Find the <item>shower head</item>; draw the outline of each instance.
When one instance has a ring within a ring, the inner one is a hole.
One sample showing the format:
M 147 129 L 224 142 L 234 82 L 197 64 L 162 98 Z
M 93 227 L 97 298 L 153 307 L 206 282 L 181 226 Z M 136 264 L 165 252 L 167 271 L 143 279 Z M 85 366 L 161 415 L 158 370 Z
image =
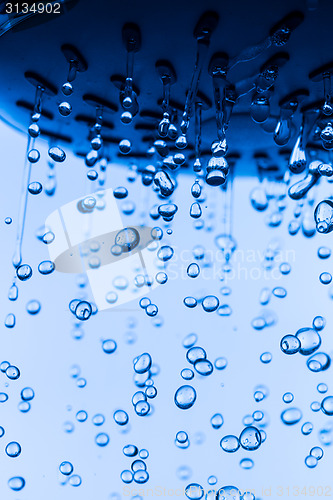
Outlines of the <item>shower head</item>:
M 306 126 L 303 132 L 303 146 L 329 154 L 322 147 L 316 127 L 325 128 L 328 120 L 322 115 L 323 89 L 312 77 L 313 71 L 330 61 L 330 19 L 333 8 L 328 0 L 320 2 L 316 11 L 314 3 L 298 0 L 271 5 L 261 0 L 253 2 L 241 1 L 229 6 L 213 0 L 205 11 L 201 1 L 171 0 L 162 6 L 151 0 L 139 2 L 128 0 L 116 5 L 112 2 L 81 0 L 63 2 L 40 2 L 45 5 L 43 13 L 33 12 L 25 18 L 22 11 L 6 14 L 6 3 L 2 5 L 1 16 L 5 16 L 0 44 L 2 75 L 0 83 L 1 118 L 23 131 L 27 129 L 34 104 L 35 87 L 43 87 L 43 105 L 39 124 L 41 135 L 51 143 L 66 144 L 76 155 L 84 157 L 91 151 L 91 140 L 96 132 L 94 128 L 97 114 L 103 146 L 95 156 L 101 155 L 118 162 L 135 163 L 141 168 L 155 160 L 170 168 L 192 171 L 192 166 L 199 154 L 204 166 L 211 156 L 211 144 L 226 139 L 230 159 L 240 156 L 246 159 L 237 173 L 250 174 L 258 172 L 258 157 L 266 159 L 259 168 L 280 174 L 284 171 L 304 115 Z M 158 128 L 163 117 L 165 126 L 173 125 L 165 137 Z M 174 139 L 186 136 L 186 150 Z M 124 139 L 128 141 L 121 152 L 117 145 Z

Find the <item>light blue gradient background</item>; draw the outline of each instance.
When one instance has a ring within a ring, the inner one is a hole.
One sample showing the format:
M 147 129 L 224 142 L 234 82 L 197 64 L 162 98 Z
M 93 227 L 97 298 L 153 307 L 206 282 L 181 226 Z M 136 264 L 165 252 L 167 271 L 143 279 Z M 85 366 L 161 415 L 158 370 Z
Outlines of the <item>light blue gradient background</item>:
M 307 469 L 303 461 L 313 446 L 319 445 L 318 430 L 333 418 L 310 411 L 310 402 L 323 399 L 316 389 L 317 383 L 326 382 L 330 388 L 327 394 L 333 394 L 332 370 L 317 374 L 308 371 L 304 355 L 286 356 L 279 349 L 281 336 L 311 324 L 315 315 L 323 315 L 328 323 L 322 334 L 322 350 L 332 354 L 333 309 L 328 287 L 319 283 L 319 273 L 332 270 L 331 259 L 321 262 L 317 256 L 318 246 L 332 244 L 332 235 L 320 235 L 308 240 L 300 234 L 290 237 L 287 228 L 295 203 L 289 200 L 283 223 L 278 229 L 269 229 L 264 222 L 265 214 L 257 214 L 249 204 L 249 191 L 258 182 L 252 178 L 237 178 L 234 187 L 234 234 L 239 250 L 264 252 L 271 239 L 280 238 L 283 251 L 294 256 L 291 273 L 278 280 L 246 279 L 244 271 L 228 284 L 232 289 L 232 295 L 223 299 L 219 291 L 223 284 L 218 280 L 192 279 L 182 276 L 190 261 L 189 252 L 198 243 L 215 253 L 214 237 L 221 222 L 221 190 L 211 188 L 202 213 L 215 211 L 214 231 L 194 230 L 189 213 L 193 176 L 178 176 L 179 186 L 173 199 L 180 206 L 173 223 L 173 234 L 164 236 L 163 243 L 174 245 L 179 276 L 153 291 L 150 298 L 157 306 L 165 324 L 160 328 L 154 327 L 151 319 L 132 302 L 133 312 L 115 309 L 99 313 L 83 325 L 85 336 L 80 341 L 72 339 L 73 319 L 67 304 L 78 294 L 74 276 L 55 272 L 49 276 L 41 276 L 37 270 L 38 262 L 48 258 L 48 247 L 35 238 L 35 231 L 54 209 L 98 188 L 87 179 L 85 163 L 68 153 L 66 162 L 56 166 L 58 187 L 54 197 L 29 196 L 26 232 L 24 237 L 23 260 L 34 268 L 33 278 L 19 285 L 19 298 L 15 304 L 6 299 L 13 275 L 11 260 L 14 247 L 21 179 L 26 145 L 25 137 L 0 124 L 2 170 L 1 195 L 1 318 L 15 312 L 17 325 L 11 330 L 2 325 L 1 336 L 0 361 L 7 360 L 21 369 L 21 377 L 16 381 L 10 381 L 0 373 L 0 390 L 9 393 L 8 401 L 0 405 L 0 423 L 7 431 L 0 441 L 0 499 L 49 500 L 107 500 L 113 491 L 127 498 L 125 491 L 146 489 L 145 499 L 155 488 L 176 490 L 196 481 L 208 490 L 207 478 L 212 474 L 218 477 L 217 488 L 231 484 L 243 490 L 255 490 L 256 497 L 264 499 L 262 488 L 271 488 L 271 498 L 284 497 L 296 497 L 294 487 L 330 487 L 328 496 L 332 496 L 332 447 L 325 447 L 323 458 L 313 470 Z M 183 383 L 179 373 L 187 365 L 182 340 L 189 332 L 196 332 L 211 361 L 222 355 L 228 358 L 228 367 L 222 372 L 216 371 L 208 378 L 195 376 L 193 384 L 197 392 L 197 401 L 190 410 L 182 411 L 173 402 L 175 390 Z M 132 359 L 147 350 L 161 370 L 155 381 L 159 395 L 152 402 L 155 412 L 144 419 L 135 415 L 130 399 L 137 389 L 133 382 Z M 229 433 L 239 435 L 243 427 L 242 417 L 258 409 L 266 411 L 270 418 L 266 442 L 255 452 L 240 451 L 227 455 L 219 446 L 220 438 Z M 126 186 L 137 207 L 135 214 L 127 219 L 130 225 L 139 222 L 155 225 L 147 214 L 150 206 L 157 202 L 156 194 L 142 186 L 139 177 L 135 183 L 126 182 L 126 169 L 111 163 L 106 187 Z M 128 442 L 149 450 L 147 464 L 150 480 L 143 486 L 132 484 L 125 488 L 120 479 L 121 470 L 130 468 L 131 460 L 123 455 L 122 449 Z M 273 298 L 267 307 L 278 315 L 277 325 L 258 332 L 252 329 L 251 320 L 260 314 L 259 294 L 262 286 L 285 286 L 288 292 L 286 299 Z M 229 318 L 205 313 L 200 305 L 192 311 L 183 306 L 183 297 L 198 294 L 215 294 L 234 311 Z M 288 406 L 281 401 L 285 391 L 292 391 L 296 399 L 290 406 L 298 406 L 303 412 L 302 422 L 290 428 L 282 424 L 279 413 Z M 75 472 L 83 478 L 79 488 L 59 485 L 58 466 L 64 460 L 72 461 Z M 32 167 L 32 179 L 44 183 L 46 178 L 47 144 L 38 138 L 36 145 L 41 151 L 41 161 Z M 21 388 L 32 386 L 36 394 L 27 415 L 17 409 Z M 113 421 L 112 414 L 118 408 L 126 409 L 130 418 L 130 431 L 126 433 Z M 78 364 L 88 384 L 81 390 L 68 373 L 72 364 Z M 16 459 L 7 458 L 4 450 L 7 443 L 13 440 L 20 442 L 23 453 Z M 18 475 L 24 476 L 27 486 L 20 492 L 12 492 L 7 485 L 8 478 Z M 184 429 L 189 435 L 191 446 L 185 450 L 177 448 L 174 443 L 175 433 Z M 253 391 L 257 384 L 267 384 L 271 394 L 261 403 L 254 402 Z M 114 338 L 118 344 L 117 352 L 107 356 L 101 349 L 101 339 Z M 38 316 L 30 316 L 25 309 L 26 302 L 34 298 L 40 300 L 42 307 Z M 136 317 L 136 342 L 130 345 L 125 342 L 130 317 Z M 176 474 L 177 467 L 186 464 L 193 470 L 189 481 L 180 481 Z M 215 431 L 210 425 L 210 417 L 220 411 L 224 418 L 224 427 Z M 109 445 L 101 449 L 93 441 L 98 432 L 107 432 L 110 437 Z M 102 427 L 95 427 L 90 420 L 95 413 L 103 413 L 107 419 Z M 253 458 L 255 465 L 252 470 L 242 470 L 238 462 L 245 457 Z M 308 437 L 301 434 L 301 423 L 312 421 L 315 429 Z M 248 272 L 261 266 L 259 256 L 255 262 L 240 262 Z M 269 365 L 261 364 L 259 356 L 269 350 L 274 358 Z M 88 411 L 88 421 L 77 423 L 75 416 L 78 410 Z M 62 428 L 65 421 L 71 421 L 76 425 L 73 434 L 66 434 Z M 330 191 L 330 184 L 318 188 L 317 201 Z M 195 444 L 195 434 L 204 432 L 205 440 L 201 445 Z M 189 260 L 182 262 L 179 254 L 185 249 Z M 9 227 L 3 221 L 8 215 L 14 219 Z

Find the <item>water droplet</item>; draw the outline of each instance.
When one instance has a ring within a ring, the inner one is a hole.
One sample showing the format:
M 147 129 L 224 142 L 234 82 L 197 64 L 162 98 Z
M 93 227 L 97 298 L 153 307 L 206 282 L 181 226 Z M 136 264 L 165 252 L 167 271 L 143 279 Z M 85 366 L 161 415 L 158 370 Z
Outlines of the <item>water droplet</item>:
M 118 425 L 123 426 L 127 424 L 129 420 L 128 414 L 123 410 L 118 410 L 114 412 L 113 416 L 114 420 Z
M 9 457 L 14 458 L 18 457 L 21 453 L 21 447 L 19 443 L 14 441 L 13 441 L 9 443 L 8 443 L 5 449 L 6 453 Z
M 28 159 L 30 163 L 35 163 L 39 161 L 40 157 L 40 152 L 36 149 L 31 149 L 28 153 Z
M 223 357 L 220 357 L 215 360 L 214 365 L 217 370 L 222 370 L 226 368 L 228 363 L 227 359 Z
M 200 484 L 196 483 L 190 483 L 185 489 L 185 496 L 191 500 L 200 500 L 204 495 L 204 489 Z
M 233 453 L 237 451 L 239 449 L 240 445 L 239 441 L 237 437 L 233 435 L 226 435 L 221 439 L 220 444 L 221 448 L 226 452 L 229 453 Z
M 260 212 L 261 212 L 267 209 L 268 205 L 268 199 L 265 190 L 261 187 L 256 187 L 251 191 L 250 196 L 250 200 L 253 207 L 255 209 Z
M 19 491 L 23 489 L 25 485 L 25 480 L 24 478 L 19 476 L 17 476 L 10 478 L 8 481 L 8 486 L 14 491 Z
M 288 334 L 281 339 L 280 346 L 281 350 L 286 354 L 291 355 L 296 353 L 300 351 L 301 346 L 301 342 L 300 341 L 296 336 L 289 334 Z
M 248 470 L 253 468 L 254 464 L 253 460 L 249 458 L 244 458 L 240 460 L 240 465 L 243 469 Z
M 267 364 L 271 362 L 272 360 L 272 354 L 269 352 L 263 352 L 260 357 L 260 361 L 265 364 Z
M 285 289 L 282 287 L 275 287 L 272 292 L 275 297 L 282 298 L 286 297 L 287 293 L 286 289 Z
M 324 414 L 331 416 L 333 415 L 333 396 L 328 396 L 324 398 L 321 403 L 321 410 L 322 410 Z
M 75 315 L 79 320 L 84 321 L 88 320 L 90 317 L 92 313 L 92 308 L 90 303 L 86 301 L 81 301 L 76 305 L 75 310 Z
M 255 450 L 260 447 L 261 441 L 261 436 L 260 432 L 256 427 L 252 426 L 248 426 L 244 428 L 239 437 L 239 441 L 241 446 L 246 450 L 251 451 Z
M 32 315 L 35 315 L 39 313 L 41 308 L 41 305 L 39 301 L 37 300 L 31 300 L 27 303 L 26 308 L 27 312 Z
M 302 411 L 295 407 L 292 408 L 289 408 L 285 410 L 281 413 L 281 419 L 284 424 L 289 425 L 294 425 L 300 421 L 302 417 Z
M 283 396 L 282 398 L 284 402 L 288 404 L 292 402 L 294 399 L 294 397 L 292 393 L 288 392 L 286 392 Z
M 42 261 L 38 266 L 38 271 L 41 273 L 39 274 L 46 275 L 51 274 L 55 269 L 55 264 L 51 261 L 45 260 L 47 261 Z
M 76 474 L 72 474 L 74 475 L 71 475 L 68 481 L 71 486 L 76 487 L 80 486 L 82 482 L 82 480 L 80 476 Z
M 303 435 L 308 435 L 312 432 L 313 428 L 313 424 L 310 422 L 306 422 L 302 425 L 301 430 L 301 431 Z
M 36 138 L 39 136 L 40 132 L 39 125 L 36 123 L 34 122 L 30 124 L 28 128 L 28 132 L 31 137 Z
M 122 481 L 127 484 L 131 483 L 133 480 L 133 475 L 131 471 L 129 470 L 123 470 L 120 476 Z
M 195 219 L 197 219 L 201 217 L 202 213 L 201 207 L 199 203 L 197 202 L 195 202 L 191 205 L 190 210 L 190 216 Z
M 324 272 L 320 274 L 319 279 L 322 284 L 327 285 L 331 283 L 332 279 L 332 275 L 328 272 Z
M 129 444 L 129 445 L 124 446 L 123 451 L 124 455 L 129 457 L 133 457 L 137 455 L 138 453 L 138 448 L 134 445 Z
M 194 297 L 190 297 L 189 295 L 189 297 L 185 297 L 183 301 L 186 307 L 191 308 L 193 308 L 197 306 L 197 301 Z
M 10 313 L 6 316 L 4 324 L 7 328 L 11 328 L 15 327 L 16 322 L 16 318 L 14 314 Z
M 314 217 L 316 224 L 316 228 L 319 233 L 330 233 L 333 229 L 333 202 L 329 200 L 324 200 L 318 204 L 316 208 L 314 213 Z
M 107 339 L 102 342 L 102 347 L 103 351 L 107 354 L 110 354 L 116 351 L 117 347 L 117 343 L 112 339 Z
M 64 151 L 59 147 L 57 146 L 56 146 L 49 148 L 48 153 L 48 154 L 53 161 L 57 162 L 61 162 L 65 161 L 66 157 L 66 155 Z
M 189 348 L 186 354 L 186 358 L 188 362 L 194 365 L 195 361 L 202 360 L 206 359 L 206 353 L 204 349 L 198 346 L 194 347 Z M 190 335 L 194 335 L 196 334 L 192 334 Z
M 323 371 L 329 368 L 331 361 L 330 357 L 325 353 L 321 353 L 319 352 L 310 357 L 307 361 L 307 367 L 311 370 L 309 371 L 316 372 Z
M 223 416 L 219 413 L 216 413 L 211 417 L 210 422 L 213 428 L 216 429 L 220 429 L 224 422 Z
M 197 263 L 193 263 L 189 265 L 187 269 L 187 275 L 192 278 L 195 278 L 199 276 L 200 272 L 200 268 Z
M 24 264 L 22 265 L 21 265 L 17 268 L 16 273 L 17 277 L 22 281 L 25 281 L 32 277 L 32 269 L 29 265 L 25 264 Z
M 67 476 L 73 473 L 74 468 L 71 462 L 67 461 L 63 461 L 59 466 L 59 470 L 62 474 Z
M 305 463 L 308 468 L 312 468 L 316 467 L 318 462 L 317 458 L 311 455 L 308 455 L 305 459 Z
M 70 103 L 66 101 L 62 101 L 58 106 L 59 114 L 65 117 L 66 117 L 70 115 L 72 111 L 72 107 Z
M 195 402 L 196 398 L 196 393 L 195 389 L 191 386 L 187 385 L 182 385 L 184 386 L 179 387 L 176 392 L 174 398 L 175 403 L 178 408 L 183 409 L 188 409 L 192 407 Z
M 300 342 L 301 345 L 299 350 L 300 354 L 307 356 L 311 354 L 317 350 L 321 344 L 321 338 L 318 332 L 311 328 L 302 328 L 296 332 L 296 336 Z
M 313 447 L 310 451 L 310 455 L 315 457 L 318 460 L 320 460 L 323 456 L 324 453 L 321 447 L 315 446 L 317 447 Z
M 131 149 L 132 146 L 130 141 L 128 139 L 124 139 L 119 142 L 119 149 L 120 153 L 124 154 L 125 155 L 130 153 Z
M 212 295 L 209 295 L 204 298 L 202 302 L 202 306 L 205 312 L 212 312 L 216 311 L 219 306 L 219 301 L 217 297 Z
M 62 91 L 65 96 L 69 96 L 72 95 L 73 91 L 73 87 L 71 83 L 69 82 L 65 82 L 62 87 Z
M 103 447 L 107 446 L 107 445 L 109 442 L 109 438 L 108 434 L 104 433 L 98 433 L 95 438 L 95 442 L 98 446 Z
M 158 311 L 158 307 L 154 304 L 149 304 L 146 308 L 145 310 L 147 315 L 151 317 L 153 317 L 157 315 Z
M 317 389 L 319 393 L 326 393 L 328 389 L 328 387 L 325 383 L 321 383 L 317 385 Z
M 173 257 L 174 253 L 174 251 L 172 247 L 165 245 L 166 246 L 162 246 L 158 251 L 157 255 L 160 260 L 165 262 L 169 260 Z
M 320 316 L 316 316 L 313 321 L 313 328 L 318 331 L 319 331 L 323 330 L 326 324 L 326 321 L 324 317 Z
M 119 246 L 121 248 L 122 252 L 129 252 L 131 251 L 139 244 L 140 240 L 140 236 L 137 230 L 133 228 L 126 228 L 120 231 L 119 231 L 115 238 L 115 245 Z
M 318 250 L 318 257 L 322 259 L 326 259 L 330 257 L 331 255 L 331 250 L 327 247 L 319 247 Z
M 20 371 L 16 366 L 10 365 L 9 365 L 6 370 L 6 372 L 5 372 L 7 377 L 12 380 L 17 380 L 20 376 Z
M 203 376 L 207 376 L 211 374 L 213 371 L 213 366 L 211 362 L 205 359 L 206 360 L 200 359 L 199 359 L 194 362 L 194 367 L 197 373 L 198 373 Z
M 134 370 L 138 373 L 144 373 L 148 371 L 149 371 L 150 367 L 151 367 L 152 361 L 151 357 L 149 353 L 144 353 L 139 356 L 140 357 L 135 358 L 134 363 Z

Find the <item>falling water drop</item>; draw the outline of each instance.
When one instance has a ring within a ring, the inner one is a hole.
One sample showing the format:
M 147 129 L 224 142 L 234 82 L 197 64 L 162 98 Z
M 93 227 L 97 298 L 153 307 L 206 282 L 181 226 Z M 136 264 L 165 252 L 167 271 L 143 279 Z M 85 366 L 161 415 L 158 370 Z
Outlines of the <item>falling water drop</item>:
M 124 154 L 125 155 L 129 154 L 131 150 L 132 144 L 131 146 L 131 142 L 127 139 L 124 139 L 119 142 L 119 149 L 120 153 Z
M 70 103 L 66 101 L 62 102 L 58 105 L 59 114 L 65 117 L 66 117 L 70 115 L 72 111 L 72 107 Z
M 43 189 L 43 187 L 41 183 L 37 182 L 33 182 L 28 185 L 28 189 L 29 193 L 33 195 L 37 195 L 41 193 Z
M 319 233 L 330 233 L 333 229 L 333 202 L 330 200 L 324 200 L 318 204 L 315 210 L 314 215 L 315 220 L 316 224 L 316 228 Z
M 28 152 L 28 156 L 27 156 L 30 163 L 35 163 L 39 161 L 40 157 L 40 152 L 36 149 L 32 149 Z
M 53 161 L 62 163 L 61 162 L 65 161 L 66 157 L 66 153 L 59 147 L 57 146 L 56 146 L 49 148 L 48 153 L 48 154 Z
M 188 409 L 192 407 L 196 400 L 196 393 L 195 389 L 191 386 L 187 385 L 182 385 L 184 386 L 179 387 L 176 392 L 174 398 L 175 403 L 178 408 L 183 409 Z

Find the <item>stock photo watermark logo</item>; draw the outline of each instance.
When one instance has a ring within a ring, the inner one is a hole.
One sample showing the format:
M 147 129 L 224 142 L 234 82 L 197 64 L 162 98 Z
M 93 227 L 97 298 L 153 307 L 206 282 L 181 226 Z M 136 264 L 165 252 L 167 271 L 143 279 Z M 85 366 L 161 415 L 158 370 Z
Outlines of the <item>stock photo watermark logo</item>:
M 73 201 L 64 205 L 50 214 L 47 218 L 45 224 L 46 231 L 53 233 L 54 238 L 48 245 L 49 254 L 58 272 L 76 274 L 85 273 L 88 278 L 95 303 L 99 310 L 103 310 L 127 304 L 135 299 L 145 296 L 160 284 L 155 278 L 156 274 L 164 269 L 164 262 L 158 259 L 157 254 L 161 247 L 152 227 L 135 225 L 131 226 L 126 224 L 122 217 L 122 213 L 112 189 L 106 189 Z

